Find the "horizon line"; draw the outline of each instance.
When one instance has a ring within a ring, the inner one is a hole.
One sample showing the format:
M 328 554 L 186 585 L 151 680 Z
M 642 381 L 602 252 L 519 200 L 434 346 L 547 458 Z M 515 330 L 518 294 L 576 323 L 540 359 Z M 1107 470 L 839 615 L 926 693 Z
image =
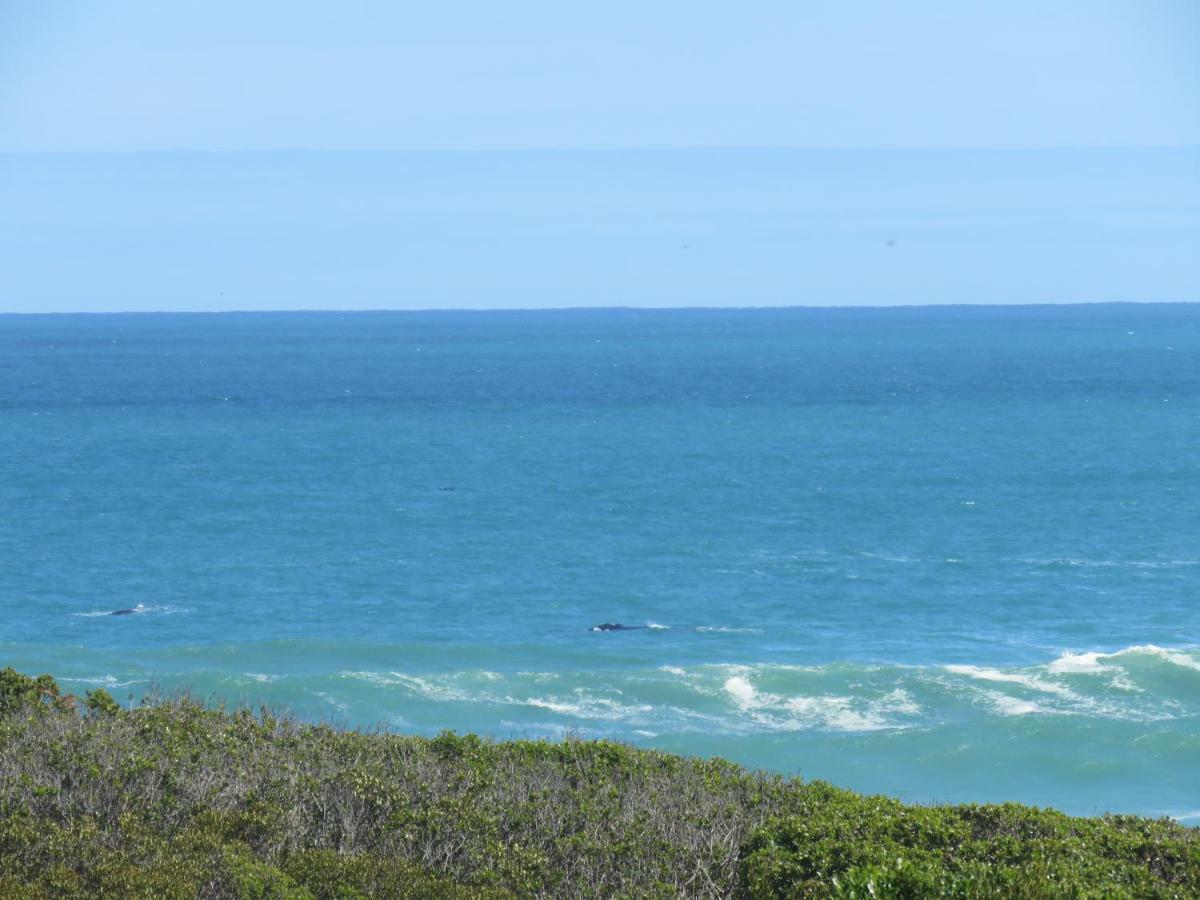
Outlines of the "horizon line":
M 86 316 L 141 315 L 152 316 L 185 315 L 193 316 L 270 314 L 299 315 L 309 314 L 434 313 L 592 312 L 599 311 L 656 312 L 811 310 L 856 310 L 971 309 L 1013 309 L 1112 306 L 1183 306 L 1200 305 L 1200 300 L 1117 300 L 1109 301 L 1025 302 L 1007 303 L 930 303 L 835 305 L 794 304 L 734 306 L 641 306 L 623 305 L 536 307 L 434 307 L 411 308 L 369 307 L 349 309 L 326 308 L 183 310 L 156 309 L 152 310 L 0 311 L 0 317 L 27 316 Z
M 602 153 L 745 152 L 888 153 L 941 152 L 1010 152 L 1014 153 L 1100 151 L 1167 151 L 1200 150 L 1200 142 L 1164 144 L 1113 143 L 1091 144 L 1011 144 L 991 145 L 957 144 L 903 145 L 814 145 L 727 144 L 531 146 L 466 148 L 458 147 L 315 147 L 293 146 L 265 147 L 186 147 L 102 148 L 44 148 L 38 149 L 0 148 L 0 156 L 215 155 L 326 154 L 433 155 L 577 153 L 584 154 Z

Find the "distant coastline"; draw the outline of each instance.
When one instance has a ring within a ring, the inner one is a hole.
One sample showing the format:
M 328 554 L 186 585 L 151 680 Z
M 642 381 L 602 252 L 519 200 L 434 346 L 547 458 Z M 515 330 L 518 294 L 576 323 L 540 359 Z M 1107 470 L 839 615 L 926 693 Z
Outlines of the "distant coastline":
M 790 304 L 750 306 L 636 306 L 486 307 L 407 308 L 385 307 L 371 308 L 221 309 L 71 310 L 39 312 L 0 311 L 0 317 L 128 317 L 312 316 L 429 315 L 519 314 L 542 313 L 549 315 L 560 314 L 712 313 L 832 312 L 836 311 L 878 313 L 897 311 L 956 311 L 1065 309 L 1080 308 L 1170 308 L 1200 305 L 1200 299 L 1192 300 L 1114 300 L 1025 303 L 901 303 L 882 305 L 861 304 L 849 305 Z

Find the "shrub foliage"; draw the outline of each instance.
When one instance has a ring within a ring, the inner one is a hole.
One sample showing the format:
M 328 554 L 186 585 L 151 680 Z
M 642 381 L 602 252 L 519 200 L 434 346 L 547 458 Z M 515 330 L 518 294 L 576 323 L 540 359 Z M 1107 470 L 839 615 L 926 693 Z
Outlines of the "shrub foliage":
M 264 709 L 214 709 L 185 696 L 122 709 L 102 690 L 80 699 L 63 694 L 48 675 L 34 679 L 9 669 L 0 672 L 0 896 L 19 898 L 82 897 L 341 898 L 368 897 L 984 897 L 1200 897 L 1200 835 L 1171 822 L 1128 817 L 1082 819 L 1020 806 L 921 807 L 746 770 L 721 760 L 690 759 L 599 740 L 493 742 L 447 732 L 433 739 L 304 724 Z

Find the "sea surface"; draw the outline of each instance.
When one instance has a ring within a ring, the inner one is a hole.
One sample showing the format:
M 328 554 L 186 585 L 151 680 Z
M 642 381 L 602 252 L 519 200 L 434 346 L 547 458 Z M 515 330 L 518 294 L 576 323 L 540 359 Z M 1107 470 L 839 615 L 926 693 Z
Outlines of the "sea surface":
M 1115 811 L 1200 818 L 1200 305 L 836 309 L 0 316 L 0 665 L 54 674 L 75 693 L 103 686 L 122 701 L 186 689 L 210 701 L 280 706 L 306 718 L 431 735 L 447 728 L 509 738 L 606 737 L 924 801 L 1021 801 L 1086 814 Z M 593 632 L 602 622 L 641 627 Z

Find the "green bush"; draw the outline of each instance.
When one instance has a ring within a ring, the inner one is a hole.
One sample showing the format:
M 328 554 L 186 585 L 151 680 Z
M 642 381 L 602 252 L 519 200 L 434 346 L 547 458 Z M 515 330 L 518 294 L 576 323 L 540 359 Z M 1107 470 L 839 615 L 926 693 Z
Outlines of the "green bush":
M 882 797 L 865 797 L 821 785 L 815 802 L 801 813 L 775 819 L 756 830 L 745 844 L 739 878 L 739 894 L 754 898 L 820 896 L 920 898 L 927 897 L 1200 897 L 1200 846 L 1195 832 L 1168 820 L 1154 821 L 1135 817 L 1073 818 L 1057 812 L 1013 805 L 913 807 Z
M 689 759 L 604 741 L 496 742 L 448 732 L 431 739 L 305 724 L 265 711 L 211 709 L 186 696 L 123 709 L 100 689 L 78 702 L 47 676 L 31 678 L 8 668 L 0 676 L 0 898 L 116 897 L 129 898 L 586 897 L 1111 897 L 1200 897 L 1200 846 L 1195 830 L 1135 817 L 1077 818 L 1016 805 L 923 807 L 745 770 L 722 760 Z
M 51 708 L 61 711 L 68 711 L 73 707 L 74 699 L 71 695 L 63 695 L 56 681 L 50 675 L 42 675 L 35 678 L 22 674 L 9 667 L 0 671 L 0 717 L 9 716 L 18 711 L 34 708 Z
M 115 715 L 119 713 L 121 708 L 108 692 L 103 689 L 86 692 L 85 707 L 92 715 Z

